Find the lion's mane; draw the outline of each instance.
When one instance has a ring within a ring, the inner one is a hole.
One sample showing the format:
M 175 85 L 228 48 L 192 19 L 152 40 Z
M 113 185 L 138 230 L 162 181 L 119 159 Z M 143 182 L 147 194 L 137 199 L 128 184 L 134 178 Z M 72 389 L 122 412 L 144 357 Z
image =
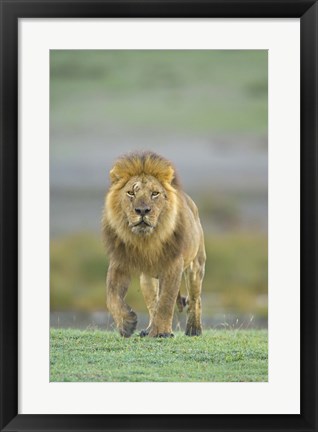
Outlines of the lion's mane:
M 152 269 L 154 265 L 161 267 L 181 254 L 182 250 L 185 246 L 187 235 L 184 231 L 183 215 L 182 208 L 187 205 L 182 189 L 174 168 L 170 161 L 152 152 L 139 152 L 126 155 L 118 159 L 110 173 L 111 185 L 106 196 L 102 222 L 103 237 L 109 255 L 120 264 L 126 265 L 133 269 L 144 271 Z M 141 176 L 146 179 L 154 177 L 161 183 L 165 190 L 167 207 L 154 233 L 150 236 L 142 238 L 133 234 L 127 225 L 120 203 L 123 188 L 129 179 Z

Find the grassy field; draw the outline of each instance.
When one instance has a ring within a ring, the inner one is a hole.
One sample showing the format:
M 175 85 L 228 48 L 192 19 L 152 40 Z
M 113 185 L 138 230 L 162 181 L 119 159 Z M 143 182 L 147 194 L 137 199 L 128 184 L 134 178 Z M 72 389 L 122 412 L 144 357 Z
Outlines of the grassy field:
M 173 339 L 160 339 L 140 338 L 137 334 L 129 339 L 123 339 L 117 333 L 92 330 L 79 330 L 51 329 L 50 366 L 50 381 L 103 382 L 111 381 L 118 382 L 263 382 L 268 380 L 268 351 L 267 330 L 206 330 L 201 338 L 189 338 L 178 332 Z

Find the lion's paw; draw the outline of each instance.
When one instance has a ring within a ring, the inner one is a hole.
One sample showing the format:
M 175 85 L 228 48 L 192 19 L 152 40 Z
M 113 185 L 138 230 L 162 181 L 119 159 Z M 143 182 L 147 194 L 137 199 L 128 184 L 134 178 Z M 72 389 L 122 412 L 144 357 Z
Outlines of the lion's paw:
M 140 337 L 144 337 L 148 336 L 149 332 L 149 330 L 145 329 L 146 330 L 141 330 L 141 332 L 139 334 Z
M 202 328 L 201 326 L 197 327 L 192 325 L 193 326 L 188 326 L 187 325 L 185 334 L 188 336 L 198 336 L 202 335 Z
M 172 333 L 157 333 L 159 334 L 155 337 L 162 338 L 169 338 L 174 337 L 174 334 Z
M 136 328 L 137 324 L 137 316 L 135 312 L 131 311 L 127 317 L 125 317 L 123 324 L 123 325 L 119 330 L 121 336 L 129 338 L 127 337 L 129 337 L 133 334 Z
M 151 337 L 164 338 L 169 338 L 174 337 L 174 334 L 172 333 L 160 333 L 156 334 L 150 334 Z M 147 329 L 143 330 L 141 330 L 141 332 L 139 334 L 140 337 L 145 337 L 149 335 L 149 330 Z

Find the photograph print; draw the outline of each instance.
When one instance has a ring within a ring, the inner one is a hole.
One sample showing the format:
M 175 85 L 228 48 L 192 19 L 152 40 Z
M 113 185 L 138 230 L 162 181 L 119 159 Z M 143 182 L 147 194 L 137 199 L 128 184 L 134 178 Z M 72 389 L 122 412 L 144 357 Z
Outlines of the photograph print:
M 268 52 L 264 50 L 50 50 L 50 382 L 268 382 Z

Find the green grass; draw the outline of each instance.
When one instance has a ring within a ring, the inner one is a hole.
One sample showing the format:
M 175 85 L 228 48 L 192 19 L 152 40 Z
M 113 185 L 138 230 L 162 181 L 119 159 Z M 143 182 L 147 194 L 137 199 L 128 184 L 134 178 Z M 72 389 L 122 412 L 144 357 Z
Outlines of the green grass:
M 108 382 L 226 382 L 263 382 L 268 380 L 268 359 L 267 330 L 211 330 L 205 331 L 202 337 L 189 338 L 178 332 L 174 339 L 162 339 L 140 338 L 137 334 L 129 339 L 123 339 L 115 332 L 111 332 L 92 330 L 51 329 L 50 366 L 50 381 Z

